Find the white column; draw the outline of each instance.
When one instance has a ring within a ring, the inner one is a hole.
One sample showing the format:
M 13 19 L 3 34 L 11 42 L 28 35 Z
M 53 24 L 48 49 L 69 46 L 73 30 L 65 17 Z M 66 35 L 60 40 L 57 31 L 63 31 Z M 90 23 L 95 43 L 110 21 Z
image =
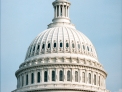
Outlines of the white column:
M 66 69 L 64 67 L 63 72 L 64 80 L 62 81 L 66 82 L 66 81 L 67 77 L 66 79 L 67 74 L 66 73 Z
M 81 84 L 82 80 L 82 70 L 80 68 L 79 73 L 79 79 L 80 79 L 79 81 Z
M 41 76 L 41 81 L 43 84 L 44 80 L 44 71 L 45 70 L 41 69 L 41 74 L 40 72 Z
M 61 8 L 59 4 L 59 10 L 58 14 L 59 12 L 59 18 L 61 15 Z
M 91 82 L 92 86 L 94 82 L 93 79 L 94 81 L 93 77 L 94 75 L 92 70 L 91 73 Z
M 26 86 L 26 73 L 24 73 L 23 78 L 24 78 L 23 85 L 24 86 Z
M 28 85 L 31 85 L 31 71 L 29 71 L 28 74 Z
M 52 81 L 51 80 L 51 70 L 49 69 L 47 70 L 48 76 L 48 82 Z
M 37 82 L 37 72 L 38 71 L 34 70 L 34 84 L 38 83 Z
M 71 72 L 72 72 L 71 75 L 71 81 L 74 82 L 75 77 L 74 73 L 74 69 L 72 69 Z
M 65 7 L 66 13 L 66 18 L 67 16 L 67 6 Z
M 54 18 L 56 18 L 56 6 L 54 6 Z
M 64 5 L 62 5 L 62 16 L 66 16 L 64 14 L 65 11 L 64 10 Z
M 57 6 L 55 6 L 56 8 L 55 15 L 57 19 Z
M 86 85 L 88 82 L 88 74 L 86 73 L 88 73 L 86 69 L 85 74 L 85 81 Z
M 60 81 L 59 80 L 59 72 L 57 68 L 56 69 L 56 82 Z
M 68 7 L 68 18 L 69 16 L 69 5 Z

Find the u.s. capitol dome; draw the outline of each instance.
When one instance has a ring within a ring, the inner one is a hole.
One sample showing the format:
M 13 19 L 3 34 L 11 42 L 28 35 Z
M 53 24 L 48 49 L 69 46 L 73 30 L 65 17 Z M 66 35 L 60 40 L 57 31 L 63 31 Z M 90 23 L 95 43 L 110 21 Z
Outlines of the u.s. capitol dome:
M 107 75 L 100 62 L 98 61 L 97 54 L 93 45 L 89 39 L 82 33 L 80 31 L 76 30 L 75 26 L 71 23 L 69 16 L 69 8 L 71 4 L 68 0 L 56 0 L 53 2 L 54 10 L 54 16 L 53 23 L 49 24 L 47 29 L 38 35 L 32 42 L 28 48 L 26 55 L 25 61 L 21 64 L 15 74 L 17 78 L 17 89 L 11 92 L 109 92 L 106 88 L 106 84 L 105 82 Z

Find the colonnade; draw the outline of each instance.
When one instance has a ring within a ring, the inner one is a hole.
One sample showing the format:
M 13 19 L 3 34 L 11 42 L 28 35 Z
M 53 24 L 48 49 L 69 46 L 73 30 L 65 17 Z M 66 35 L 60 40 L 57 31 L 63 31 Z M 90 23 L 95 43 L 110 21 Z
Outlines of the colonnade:
M 69 6 L 65 5 L 58 5 L 54 6 L 54 12 L 55 18 L 60 17 L 69 17 Z
M 78 69 L 59 69 L 55 68 L 57 69 L 43 69 L 33 70 L 27 71 L 24 73 L 19 74 L 17 77 L 17 88 L 19 88 L 30 85 L 36 84 L 51 83 L 57 83 L 62 82 L 67 83 L 71 82 L 73 83 L 88 84 L 96 86 L 104 87 L 105 89 L 105 79 L 102 74 L 98 73 L 98 72 L 86 70 Z M 64 80 L 60 80 L 61 76 L 60 71 L 64 72 L 63 73 L 62 79 Z M 45 81 L 45 76 L 47 79 L 47 81 Z M 47 75 L 45 75 L 45 72 L 47 72 Z M 52 70 L 53 72 L 53 77 L 52 74 Z M 53 79 L 54 77 L 55 79 L 55 80 Z M 55 74 L 54 72 L 55 70 Z M 68 72 L 69 70 L 69 74 Z

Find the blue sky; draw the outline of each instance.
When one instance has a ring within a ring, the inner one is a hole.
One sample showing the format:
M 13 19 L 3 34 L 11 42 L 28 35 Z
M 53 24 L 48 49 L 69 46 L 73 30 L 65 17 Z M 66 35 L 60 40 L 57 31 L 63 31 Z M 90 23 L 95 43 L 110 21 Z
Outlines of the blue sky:
M 122 1 L 120 0 L 69 0 L 72 4 L 70 8 L 70 18 L 72 23 L 75 24 L 76 28 L 83 33 L 91 40 L 95 47 L 97 52 L 100 63 L 103 65 L 108 74 L 108 76 L 106 80 L 106 85 L 108 90 L 112 92 L 122 92 L 122 39 L 122 14 L 121 10 L 122 6 Z M 9 92 L 15 89 L 17 82 L 16 84 L 15 72 L 19 67 L 19 65 L 23 62 L 24 62 L 26 52 L 28 47 L 31 42 L 38 34 L 46 29 L 48 24 L 51 23 L 54 16 L 54 12 L 53 8 L 52 3 L 55 0 L 1 0 L 1 92 Z

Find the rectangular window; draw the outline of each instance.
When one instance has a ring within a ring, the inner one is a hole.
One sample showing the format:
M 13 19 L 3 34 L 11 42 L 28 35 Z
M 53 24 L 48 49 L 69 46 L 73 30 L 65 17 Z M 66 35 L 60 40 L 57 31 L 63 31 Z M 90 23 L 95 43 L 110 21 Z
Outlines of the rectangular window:
M 34 82 L 34 73 L 32 73 L 31 76 L 31 84 L 35 83 Z
M 52 81 L 55 81 L 55 71 L 52 71 Z
M 28 73 L 26 76 L 26 85 L 28 85 Z
M 48 74 L 46 70 L 44 73 L 44 82 L 47 82 L 47 74 Z
M 40 80 L 40 72 L 38 72 L 37 75 L 37 81 L 39 84 Z

